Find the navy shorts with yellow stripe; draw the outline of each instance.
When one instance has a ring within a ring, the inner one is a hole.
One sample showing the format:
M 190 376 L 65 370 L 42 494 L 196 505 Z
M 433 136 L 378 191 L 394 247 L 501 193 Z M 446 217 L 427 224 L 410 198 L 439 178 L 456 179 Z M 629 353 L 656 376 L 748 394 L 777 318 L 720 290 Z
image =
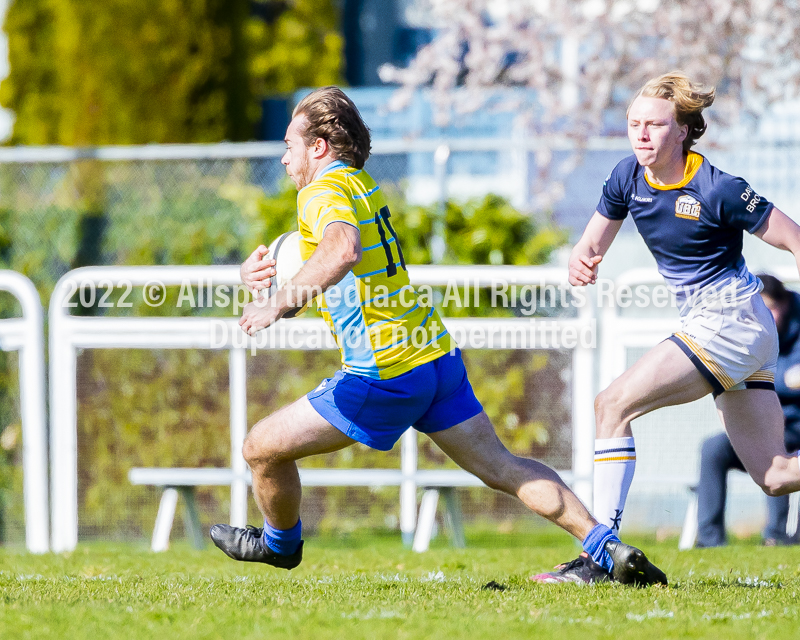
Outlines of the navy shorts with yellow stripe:
M 672 335 L 669 339 L 680 347 L 711 386 L 715 398 L 723 392 L 747 389 L 775 389 L 774 380 L 778 351 L 778 337 L 773 317 L 760 295 L 754 294 L 743 301 L 712 306 L 700 306 L 691 310 L 683 320 L 682 330 Z
M 460 351 L 456 349 L 394 378 L 383 380 L 361 376 L 340 370 L 331 378 L 325 380 L 307 396 L 313 408 L 332 425 L 354 440 L 378 450 L 389 451 L 405 431 L 411 426 L 423 433 L 432 433 L 450 428 L 478 414 L 483 410 L 470 385 Z

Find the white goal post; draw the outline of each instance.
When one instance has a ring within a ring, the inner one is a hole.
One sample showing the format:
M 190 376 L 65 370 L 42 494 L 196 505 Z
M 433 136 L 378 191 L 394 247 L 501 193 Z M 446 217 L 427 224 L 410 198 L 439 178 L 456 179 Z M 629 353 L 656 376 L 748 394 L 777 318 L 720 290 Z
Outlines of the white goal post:
M 76 362 L 78 350 L 103 348 L 182 349 L 227 349 L 230 355 L 231 469 L 231 523 L 241 526 L 246 522 L 248 470 L 240 451 L 247 431 L 245 357 L 247 349 L 279 348 L 304 349 L 337 348 L 323 320 L 299 318 L 281 322 L 252 338 L 240 331 L 236 317 L 78 317 L 69 314 L 68 301 L 82 287 L 144 287 L 155 282 L 165 286 L 191 285 L 240 286 L 239 266 L 157 266 L 153 267 L 87 267 L 71 271 L 60 279 L 50 299 L 50 361 L 52 549 L 59 552 L 75 549 L 78 539 L 77 389 Z M 577 309 L 577 317 L 548 318 L 546 328 L 529 318 L 443 318 L 462 348 L 536 348 L 557 336 L 572 336 L 586 330 L 595 331 L 594 305 L 588 302 Z M 572 383 L 573 458 L 570 478 L 577 495 L 591 508 L 594 430 L 593 401 L 594 348 L 579 343 L 573 348 Z M 507 285 L 566 286 L 566 270 L 541 267 L 470 266 L 408 266 L 412 285 L 489 287 Z M 400 524 L 403 535 L 413 535 L 416 514 L 417 456 L 415 432 L 408 431 L 401 444 Z M 331 485 L 340 483 L 341 470 L 331 470 Z M 322 345 L 317 339 L 322 331 L 327 337 Z

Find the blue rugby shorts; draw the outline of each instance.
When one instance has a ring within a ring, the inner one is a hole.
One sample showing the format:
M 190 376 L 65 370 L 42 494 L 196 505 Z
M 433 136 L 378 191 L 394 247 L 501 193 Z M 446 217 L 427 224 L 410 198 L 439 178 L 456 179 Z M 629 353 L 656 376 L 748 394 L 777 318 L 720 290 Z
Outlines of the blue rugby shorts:
M 456 350 L 394 378 L 383 380 L 360 376 L 340 370 L 331 378 L 325 380 L 307 396 L 315 410 L 331 424 L 349 437 L 374 449 L 389 451 L 410 426 L 423 433 L 432 433 L 445 430 L 479 414 L 483 408 L 475 396 L 467 376 L 460 351 Z

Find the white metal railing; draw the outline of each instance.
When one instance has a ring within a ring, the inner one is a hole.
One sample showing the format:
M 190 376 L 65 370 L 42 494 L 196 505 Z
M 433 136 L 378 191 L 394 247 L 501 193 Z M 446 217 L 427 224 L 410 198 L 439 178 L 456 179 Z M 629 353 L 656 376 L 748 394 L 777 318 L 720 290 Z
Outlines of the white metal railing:
M 105 161 L 143 161 L 229 159 L 246 158 L 280 158 L 285 152 L 284 142 L 245 142 L 240 143 L 184 144 L 114 145 L 82 148 L 57 146 L 25 146 L 0 148 L 0 163 L 54 163 L 93 159 Z M 509 140 L 503 137 L 479 138 L 416 138 L 379 139 L 373 141 L 371 153 L 377 155 L 419 153 L 433 153 L 444 143 L 453 151 L 495 151 L 504 152 L 509 150 Z M 514 141 L 515 146 L 531 151 L 554 147 L 558 150 L 576 149 L 576 142 L 567 136 L 547 144 L 535 137 L 528 136 Z M 625 137 L 591 137 L 586 144 L 586 150 L 630 150 L 630 144 Z
M 417 157 L 432 155 L 443 160 L 436 163 L 435 176 L 426 171 L 413 170 L 407 175 L 392 172 L 392 182 L 406 178 L 404 189 L 412 201 L 431 202 L 447 188 L 466 197 L 481 196 L 491 192 L 498 192 L 512 200 L 516 206 L 526 208 L 531 206 L 530 154 L 544 149 L 565 151 L 577 149 L 575 141 L 568 136 L 546 141 L 534 136 L 514 135 L 510 137 L 405 138 L 374 140 L 371 152 L 374 157 L 400 156 Z M 118 145 L 79 148 L 53 146 L 0 148 L 0 165 L 26 163 L 68 163 L 91 159 L 103 162 L 176 162 L 277 159 L 285 153 L 283 142 L 245 142 L 247 143 Z M 471 175 L 454 165 L 447 171 L 449 152 L 458 153 L 488 152 L 501 154 L 504 159 L 496 163 L 496 172 L 492 175 Z M 607 151 L 629 150 L 628 139 L 617 137 L 592 137 L 586 142 L 585 149 Z M 504 177 L 500 183 L 497 179 L 498 171 Z M 439 150 L 447 150 L 443 157 L 439 155 Z
M 43 314 L 40 298 L 32 282 L 24 275 L 3 269 L 0 273 L 0 289 L 13 295 L 19 302 L 22 308 L 22 318 L 0 319 L 0 348 L 4 351 L 19 351 L 20 405 L 23 445 L 23 486 L 27 549 L 34 553 L 43 553 L 49 550 L 48 520 L 47 461 L 47 440 Z
M 240 453 L 246 433 L 246 349 L 279 348 L 306 349 L 336 349 L 336 345 L 322 320 L 301 318 L 280 322 L 254 337 L 247 336 L 239 329 L 237 318 L 185 318 L 71 317 L 67 304 L 72 294 L 82 286 L 144 286 L 154 282 L 173 287 L 185 282 L 232 286 L 240 284 L 239 266 L 167 266 L 163 267 L 89 267 L 73 270 L 60 279 L 50 299 L 50 362 L 52 543 L 54 551 L 73 550 L 78 540 L 76 351 L 89 348 L 192 348 L 229 350 L 231 413 L 231 523 L 242 527 L 246 520 L 248 468 Z M 577 495 L 591 507 L 594 427 L 592 406 L 594 361 L 592 348 L 579 344 L 573 349 L 572 382 L 573 443 L 572 482 Z M 566 286 L 566 270 L 538 267 L 481 267 L 409 266 L 409 274 L 413 285 L 468 285 L 482 287 L 506 284 Z M 541 344 L 545 329 L 531 320 L 519 318 L 444 318 L 445 324 L 463 348 L 527 348 Z M 405 538 L 413 534 L 416 514 L 417 462 L 417 443 L 415 431 L 405 433 L 401 445 L 400 525 Z M 546 333 L 564 343 L 564 336 L 595 328 L 593 305 L 580 306 L 577 318 L 549 318 Z M 487 332 L 505 337 L 505 341 L 486 342 Z M 341 470 L 331 470 L 331 482 L 335 481 Z M 327 337 L 319 343 L 320 331 Z

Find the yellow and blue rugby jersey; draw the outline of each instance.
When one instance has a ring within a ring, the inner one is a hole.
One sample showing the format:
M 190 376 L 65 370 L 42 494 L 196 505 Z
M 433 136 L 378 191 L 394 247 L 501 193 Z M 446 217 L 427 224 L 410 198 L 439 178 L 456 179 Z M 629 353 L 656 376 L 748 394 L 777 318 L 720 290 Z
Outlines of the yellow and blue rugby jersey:
M 333 222 L 343 222 L 359 228 L 362 247 L 362 260 L 339 283 L 317 298 L 318 307 L 335 336 L 341 353 L 343 368 L 355 374 L 382 379 L 393 378 L 453 350 L 455 345 L 434 307 L 425 305 L 410 284 L 400 244 L 390 220 L 390 212 L 380 188 L 366 171 L 352 168 L 337 160 L 326 167 L 298 195 L 298 227 L 303 239 L 301 246 L 303 260 L 308 259 L 322 238 L 327 225 Z

